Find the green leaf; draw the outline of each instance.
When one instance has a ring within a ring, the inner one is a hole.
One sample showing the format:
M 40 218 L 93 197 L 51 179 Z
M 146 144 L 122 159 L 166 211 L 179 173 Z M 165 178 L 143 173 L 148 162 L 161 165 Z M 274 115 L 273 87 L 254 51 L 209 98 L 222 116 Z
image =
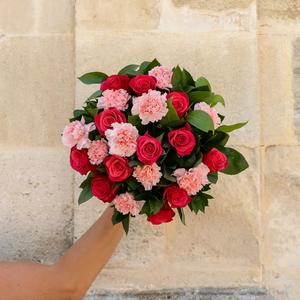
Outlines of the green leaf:
M 90 184 L 86 184 L 82 190 L 79 196 L 79 197 L 78 201 L 79 205 L 89 200 L 93 197 L 93 193 L 92 195 Z
M 183 68 L 182 75 L 182 83 L 184 87 L 190 86 L 194 86 L 195 84 L 195 83 L 192 76 L 191 75 L 187 70 Z
M 214 126 L 213 122 L 211 118 L 206 112 L 199 110 L 194 110 L 196 111 L 191 111 L 187 116 L 187 120 L 190 124 L 199 129 L 205 132 L 207 132 L 211 130 L 213 131 L 214 130 Z
M 98 112 L 98 108 L 96 107 L 92 107 L 89 106 L 85 107 L 85 110 L 93 117 L 95 117 L 96 116 Z
M 78 78 L 82 83 L 87 84 L 98 84 L 100 83 L 107 78 L 107 75 L 105 73 L 99 72 L 91 72 L 83 75 Z
M 165 202 L 161 199 L 158 199 L 156 196 L 152 195 L 152 197 L 149 201 L 151 215 L 152 215 L 158 212 L 162 207 L 164 203 Z
M 178 213 L 181 221 L 184 225 L 186 225 L 185 218 L 185 216 L 183 208 L 177 208 Z
M 193 91 L 188 94 L 190 103 L 193 104 L 201 102 L 205 102 L 205 100 L 211 97 L 212 97 L 213 94 L 209 91 Z
M 137 126 L 137 127 L 141 125 L 141 120 L 138 115 L 129 115 L 128 118 L 128 123 L 130 123 L 135 126 Z
M 216 94 L 215 93 L 210 101 L 210 104 L 212 107 L 216 105 L 217 103 L 221 103 L 224 107 L 225 106 L 225 102 L 223 97 L 220 95 Z
M 113 225 L 117 224 L 121 222 L 128 216 L 130 215 L 128 214 L 125 215 L 121 213 L 115 209 L 112 217 L 112 221 Z
M 171 82 L 174 90 L 181 90 L 182 88 L 182 83 L 181 85 L 182 79 L 182 72 L 179 66 L 175 66 L 177 67 L 173 68 L 173 72 Z
M 133 161 L 130 161 L 128 165 L 131 167 L 133 167 L 139 165 L 139 162 L 135 160 L 131 160 Z
M 218 180 L 218 172 L 212 172 L 214 173 L 209 173 L 207 176 L 208 180 L 212 183 L 216 184 Z
M 231 132 L 238 129 L 243 127 L 244 126 L 248 123 L 248 121 L 246 122 L 238 123 L 231 125 L 223 125 L 217 128 L 217 131 L 223 132 L 228 133 L 226 132 Z
M 177 183 L 175 182 L 177 181 L 175 177 L 174 177 L 170 174 L 169 173 L 166 168 L 166 165 L 164 164 L 163 163 L 162 168 L 163 177 L 167 180 L 171 182 Z
M 243 155 L 236 150 L 231 148 L 219 147 L 217 148 L 226 155 L 228 160 L 228 167 L 220 172 L 230 175 L 234 175 L 239 173 L 248 168 L 249 166 L 246 160 Z
M 96 90 L 98 91 L 95 91 L 92 95 L 87 98 L 87 101 L 90 100 L 98 98 L 102 95 L 102 91 L 100 90 Z
M 139 186 L 139 184 L 136 179 L 135 179 L 131 177 L 127 179 L 126 182 L 128 186 L 130 189 L 131 190 L 136 190 Z
M 199 211 L 199 210 L 204 213 L 205 211 L 205 207 L 209 206 L 208 205 L 208 200 L 204 193 L 199 193 L 198 195 L 194 196 L 191 203 L 190 204 L 191 209 L 197 214 Z
M 229 139 L 229 135 L 227 133 L 219 131 L 215 131 L 215 134 L 211 136 L 208 140 L 204 141 L 206 140 L 203 141 L 206 145 L 211 147 L 218 146 L 225 146 Z
M 121 69 L 118 73 L 120 75 L 136 75 L 138 74 L 137 70 L 139 66 L 140 65 L 133 64 L 129 64 L 131 65 L 128 65 Z
M 164 136 L 164 132 L 157 137 L 156 137 L 161 143 Z
M 129 229 L 130 216 L 128 213 L 127 217 L 122 220 L 122 222 L 123 228 L 126 234 L 127 235 L 128 235 Z
M 79 119 L 81 119 L 82 116 L 86 115 L 86 111 L 85 110 L 77 109 L 78 110 L 74 110 L 73 113 L 74 118 Z
M 211 86 L 208 80 L 204 77 L 199 77 L 196 81 L 195 85 L 197 88 L 201 88 L 201 90 L 206 91 L 211 91 Z
M 155 59 L 152 61 L 151 62 L 147 61 L 142 62 L 139 68 L 139 70 L 138 70 L 140 74 L 146 74 L 152 69 L 157 66 L 158 66 L 162 65 L 156 60 L 158 59 Z
M 167 105 L 168 111 L 166 115 L 160 120 L 160 124 L 164 127 L 176 127 L 182 125 L 184 122 L 185 121 L 179 118 L 175 109 L 172 103 L 172 97 L 167 100 Z

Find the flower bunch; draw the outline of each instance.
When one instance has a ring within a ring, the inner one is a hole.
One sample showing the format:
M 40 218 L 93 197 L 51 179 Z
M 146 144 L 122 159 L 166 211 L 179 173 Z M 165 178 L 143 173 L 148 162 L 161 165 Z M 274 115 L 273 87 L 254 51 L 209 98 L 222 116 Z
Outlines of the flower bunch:
M 128 65 L 114 75 L 109 76 L 100 72 L 86 73 L 78 79 L 85 84 L 100 84 L 99 88 L 86 100 L 83 108 L 74 110 L 70 123 L 63 129 L 62 140 L 64 145 L 70 148 L 70 166 L 81 174 L 87 176 L 80 186 L 82 190 L 79 199 L 80 205 L 94 196 L 114 207 L 113 224 L 122 222 L 124 229 L 128 232 L 130 218 L 145 214 L 148 221 L 154 224 L 166 223 L 173 220 L 176 210 L 182 222 L 185 223 L 184 207 L 196 213 L 203 211 L 212 197 L 207 192 L 213 184 L 217 184 L 218 172 L 229 174 L 237 174 L 248 167 L 246 160 L 238 151 L 225 146 L 229 138 L 228 133 L 245 125 L 247 123 L 239 123 L 232 125 L 222 125 L 224 118 L 215 108 L 218 103 L 224 105 L 224 99 L 220 95 L 213 93 L 209 82 L 202 76 L 195 81 L 189 72 L 177 66 L 172 69 L 163 66 L 155 59 L 150 62 L 146 61 L 138 65 Z

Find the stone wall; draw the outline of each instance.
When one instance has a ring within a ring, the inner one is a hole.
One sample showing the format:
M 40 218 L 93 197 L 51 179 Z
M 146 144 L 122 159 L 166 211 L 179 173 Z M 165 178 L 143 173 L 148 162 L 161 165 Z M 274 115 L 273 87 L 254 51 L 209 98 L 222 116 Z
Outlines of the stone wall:
M 31 259 L 44 262 L 52 262 L 95 221 L 104 208 L 97 200 L 92 200 L 78 209 L 77 202 L 79 177 L 74 177 L 68 165 L 68 153 L 60 144 L 60 133 L 73 107 L 78 107 L 91 90 L 74 79 L 82 73 L 95 70 L 113 73 L 125 64 L 136 63 L 156 57 L 164 64 L 171 66 L 179 63 L 196 76 L 200 74 L 209 78 L 215 90 L 224 96 L 228 123 L 250 119 L 249 125 L 232 135 L 231 143 L 242 151 L 250 163 L 250 169 L 236 177 L 222 176 L 213 192 L 215 197 L 205 215 L 196 216 L 188 215 L 186 228 L 177 221 L 164 226 L 153 227 L 140 218 L 134 221 L 129 236 L 123 239 L 116 253 L 92 287 L 89 298 L 131 299 L 130 293 L 177 290 L 181 291 L 205 288 L 214 288 L 210 299 L 226 299 L 222 291 L 233 290 L 231 299 L 259 299 L 251 292 L 244 297 L 239 290 L 243 287 L 255 291 L 265 288 L 276 300 L 289 299 L 296 300 L 300 298 L 300 93 L 300 0 L 294 0 L 209 0 L 21 0 L 1 0 L 0 5 L 0 139 L 0 185 L 0 259 Z

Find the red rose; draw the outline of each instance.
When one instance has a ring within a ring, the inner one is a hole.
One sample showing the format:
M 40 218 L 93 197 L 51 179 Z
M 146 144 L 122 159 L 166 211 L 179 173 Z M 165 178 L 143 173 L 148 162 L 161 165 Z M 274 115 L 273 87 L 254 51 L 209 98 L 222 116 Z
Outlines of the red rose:
M 89 160 L 87 152 L 89 150 L 85 149 L 82 149 L 80 150 L 75 147 L 73 147 L 72 149 L 71 147 L 70 158 L 70 163 L 71 167 L 82 175 L 85 175 L 90 171 L 96 168 L 92 165 Z
M 94 121 L 97 128 L 101 135 L 104 136 L 104 134 L 106 130 L 111 128 L 111 124 L 115 122 L 120 123 L 124 123 L 126 122 L 126 118 L 124 114 L 122 112 L 115 108 L 110 108 L 108 109 L 103 111 L 98 114 L 94 117 Z
M 130 81 L 129 85 L 134 92 L 138 95 L 142 95 L 143 93 L 147 93 L 149 89 L 155 90 L 156 86 L 156 80 L 153 76 L 145 75 L 138 75 L 133 78 Z
M 188 131 L 188 127 L 185 127 L 180 129 L 174 130 L 168 133 L 168 135 L 169 143 L 176 149 L 177 153 L 181 156 L 185 156 L 191 154 L 196 144 L 196 140 L 194 135 L 193 134 L 189 129 Z
M 166 202 L 159 212 L 153 215 L 148 217 L 147 220 L 148 221 L 155 225 L 158 225 L 162 223 L 167 223 L 172 221 L 174 216 L 175 216 L 175 213 L 171 208 L 167 202 Z
M 172 208 L 179 208 L 184 207 L 192 200 L 191 198 L 188 194 L 186 190 L 179 187 L 175 184 L 167 187 L 164 191 L 164 197 L 165 197 Z
M 132 169 L 129 165 L 129 159 L 127 158 L 116 155 L 111 155 L 113 156 L 109 156 L 104 159 L 104 164 L 108 174 L 109 179 L 114 182 L 121 182 L 126 180 L 132 173 Z
M 106 176 L 102 175 L 97 175 L 92 178 L 91 183 L 91 191 L 93 195 L 104 202 L 111 202 L 115 197 L 118 191 L 118 188 L 113 186 L 113 184 Z
M 100 90 L 104 91 L 108 89 L 114 90 L 123 89 L 128 90 L 129 88 L 129 84 L 130 78 L 126 75 L 112 75 L 108 77 L 101 83 L 100 88 Z
M 188 95 L 184 92 L 180 92 L 174 91 L 167 95 L 167 99 L 170 99 L 168 98 L 172 97 L 172 103 L 177 113 L 180 118 L 188 111 L 189 107 L 189 100 Z
M 210 172 L 213 172 L 220 171 L 226 168 L 228 164 L 228 161 L 226 155 L 215 148 L 212 148 L 210 152 L 203 154 L 203 158 L 202 160 L 205 165 L 207 165 L 210 170 Z
M 145 164 L 150 165 L 157 161 L 157 160 L 161 155 L 163 150 L 161 144 L 161 142 L 157 139 L 153 137 L 151 137 L 147 132 L 145 135 L 138 137 L 137 142 L 137 151 L 136 149 L 137 156 L 139 161 Z

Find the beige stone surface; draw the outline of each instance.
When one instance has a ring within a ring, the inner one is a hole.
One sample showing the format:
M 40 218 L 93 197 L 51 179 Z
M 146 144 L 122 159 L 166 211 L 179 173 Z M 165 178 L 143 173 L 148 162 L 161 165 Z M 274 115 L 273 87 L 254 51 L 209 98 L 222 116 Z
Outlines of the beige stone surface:
M 18 37 L 4 38 L 0 39 L 0 97 L 1 101 L 0 122 L 0 145 L 18 145 L 19 147 L 31 145 L 36 146 L 52 146 L 61 144 L 60 134 L 71 113 L 74 101 L 73 46 L 71 36 L 48 36 L 46 37 Z
M 68 154 L 60 148 L 54 148 L 50 149 L 42 148 L 29 148 L 25 149 L 9 148 L 0 148 L 0 167 L 1 171 L 0 178 L 0 223 L 1 227 L 0 236 L 0 260 L 9 259 L 14 259 L 23 260 L 27 259 L 36 261 L 51 262 L 61 255 L 64 250 L 72 243 L 73 225 L 72 173 L 68 165 Z
M 76 2 L 76 13 L 77 29 L 80 30 L 99 31 L 106 30 L 127 30 L 125 29 L 139 30 L 156 29 L 159 23 L 160 11 L 160 0 L 112 0 L 108 1 L 104 0 L 80 0 Z
M 32 31 L 34 27 L 34 20 L 33 16 L 34 6 L 34 0 L 16 0 L 12 1 L 8 0 L 0 0 L 0 35 L 9 33 L 13 34 L 18 33 L 28 33 Z
M 261 107 L 261 120 L 262 124 L 261 131 L 261 143 L 266 145 L 287 144 L 294 144 L 298 142 L 295 134 L 294 115 L 293 72 L 292 68 L 293 54 L 292 44 L 294 39 L 288 36 L 271 36 L 263 35 L 259 37 L 259 64 L 260 71 L 259 75 Z
M 212 84 L 214 91 L 224 96 L 226 103 L 226 108 L 219 107 L 220 112 L 226 113 L 226 124 L 230 124 L 250 120 L 249 124 L 244 128 L 232 134 L 231 144 L 254 146 L 259 145 L 259 101 L 257 93 L 257 65 L 256 38 L 251 34 L 218 34 L 194 33 L 188 34 L 184 33 L 137 33 L 133 36 L 130 32 L 123 32 L 121 36 L 116 32 L 105 33 L 77 34 L 76 51 L 77 55 L 76 66 L 76 74 L 80 75 L 89 71 L 100 70 L 109 74 L 116 73 L 124 64 L 137 63 L 155 58 L 159 59 L 164 65 L 173 66 L 178 64 L 189 70 L 193 76 L 206 76 Z M 78 106 L 98 86 L 88 87 L 77 81 L 76 97 Z M 103 53 L 109 53 L 113 49 L 121 49 L 116 55 L 103 57 Z
M 265 247 L 264 250 L 265 277 L 266 283 L 278 296 L 285 295 L 286 299 L 299 299 L 300 295 L 299 283 L 300 275 L 300 262 L 299 258 L 300 248 L 300 234 L 299 229 L 300 223 L 299 219 L 300 207 L 299 201 L 300 185 L 300 175 L 298 171 L 300 167 L 300 161 L 299 156 L 300 150 L 300 146 L 274 146 L 266 148 L 265 173 L 265 199 L 263 217 Z

